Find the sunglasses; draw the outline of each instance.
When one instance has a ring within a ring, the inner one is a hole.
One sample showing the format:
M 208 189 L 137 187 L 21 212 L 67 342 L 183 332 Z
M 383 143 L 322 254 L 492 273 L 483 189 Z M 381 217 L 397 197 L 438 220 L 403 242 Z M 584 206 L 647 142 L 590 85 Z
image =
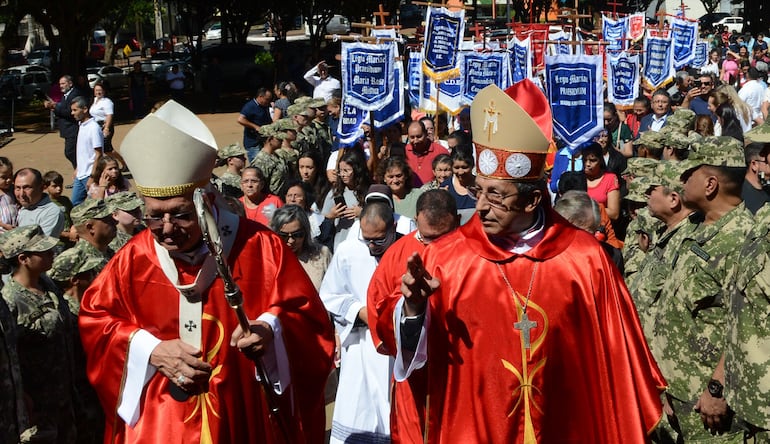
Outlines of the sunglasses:
M 292 239 L 303 239 L 305 238 L 305 234 L 303 230 L 299 230 L 292 232 L 288 233 L 280 231 L 277 232 L 278 235 L 285 240 Z

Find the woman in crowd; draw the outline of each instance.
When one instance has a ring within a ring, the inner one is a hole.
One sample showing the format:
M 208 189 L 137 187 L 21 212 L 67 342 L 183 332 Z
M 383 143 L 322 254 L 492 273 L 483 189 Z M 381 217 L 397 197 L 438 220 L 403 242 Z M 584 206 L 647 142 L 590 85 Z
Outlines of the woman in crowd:
M 739 74 L 739 64 L 736 58 L 734 53 L 728 51 L 726 56 L 722 64 L 720 78 L 723 82 L 727 84 L 734 85 L 737 83 Z
M 360 149 L 351 149 L 345 151 L 339 161 L 335 182 L 332 188 L 326 195 L 321 213 L 327 218 L 335 221 L 334 248 L 347 237 L 348 231 L 360 214 L 365 196 L 371 183 L 364 155 Z
M 741 126 L 743 132 L 749 131 L 752 127 L 752 111 L 750 106 L 740 98 L 735 88 L 731 85 L 722 84 L 709 94 L 708 103 L 709 110 L 716 115 L 716 109 L 723 105 L 730 106 L 734 109 L 734 113 L 738 116 Z M 721 126 L 716 121 L 714 132 L 716 136 L 721 135 Z
M 311 229 L 306 210 L 297 205 L 287 205 L 276 210 L 270 223 L 271 229 L 277 233 L 299 260 L 303 268 L 310 278 L 316 289 L 319 289 L 325 273 L 331 260 L 331 252 L 327 247 L 317 243 L 311 235 Z
M 313 199 L 307 204 L 319 213 L 323 206 L 324 200 L 331 186 L 329 182 L 322 173 L 323 169 L 322 163 L 318 155 L 311 151 L 300 154 L 298 161 L 298 174 L 299 180 L 309 185 L 312 191 Z
M 618 176 L 607 170 L 602 147 L 597 143 L 593 143 L 584 147 L 582 153 L 584 168 L 587 184 L 587 192 L 594 200 L 604 206 L 610 219 L 617 220 L 620 215 L 620 206 L 621 202 L 620 187 Z
M 608 131 L 602 130 L 597 137 L 593 140 L 602 147 L 603 157 L 606 165 L 607 171 L 611 172 L 619 178 L 626 168 L 627 162 L 626 157 L 617 150 L 612 148 L 610 143 Z
M 104 139 L 103 154 L 108 154 L 120 162 L 121 169 L 125 170 L 125 162 L 119 152 L 115 151 L 112 142 L 114 131 L 113 117 L 114 115 L 114 103 L 107 95 L 107 91 L 102 81 L 100 80 L 96 82 L 93 90 L 94 94 L 93 103 L 89 109 L 89 113 L 102 128 Z
M 714 136 L 714 124 L 710 116 L 706 115 L 700 115 L 696 116 L 695 127 L 695 131 L 703 137 Z
M 311 187 L 309 183 L 300 181 L 294 181 L 288 184 L 286 194 L 283 196 L 283 200 L 286 205 L 296 205 L 302 207 L 306 212 L 309 220 L 311 232 L 311 237 L 316 240 L 319 244 L 326 245 L 332 245 L 334 234 L 334 226 L 333 221 L 324 217 L 317 208 L 314 202 L 314 195 Z
M 451 156 L 445 154 L 441 154 L 434 159 L 432 163 L 432 168 L 434 175 L 434 179 L 421 187 L 421 191 L 426 191 L 439 188 L 444 181 L 453 175 L 452 169 L 453 163 Z
M 288 116 L 287 108 L 292 105 L 298 93 L 293 83 L 284 81 L 275 85 L 274 92 L 276 100 L 274 101 L 272 118 L 274 122 L 284 117 Z
M 395 213 L 414 219 L 416 216 L 416 204 L 417 200 L 422 193 L 419 188 L 413 188 L 413 181 L 411 169 L 403 156 L 388 157 L 379 164 L 379 176 L 383 178 L 383 182 L 391 189 L 394 202 L 394 209 Z
M 6 157 L 0 157 L 0 232 L 13 229 L 16 226 L 18 213 L 18 206 L 15 198 L 13 186 L 13 176 L 14 174 L 12 162 Z
M 268 191 L 266 178 L 260 169 L 256 167 L 248 167 L 243 169 L 241 176 L 241 188 L 244 194 L 239 200 L 243 205 L 246 218 L 260 223 L 267 226 L 276 208 L 282 207 L 283 203 L 279 197 L 272 194 Z
M 716 116 L 721 129 L 721 136 L 727 136 L 732 137 L 738 140 L 742 143 L 744 142 L 743 132 L 740 119 L 737 115 L 735 109 L 727 103 L 724 103 L 716 108 L 715 113 Z
M 472 172 L 475 162 L 472 153 L 472 149 L 470 145 L 457 145 L 451 154 L 453 175 L 442 183 L 441 187 L 447 189 L 450 194 L 455 198 L 458 210 L 475 208 L 477 202 L 469 192 L 467 188 L 475 185 L 475 177 Z
M 130 184 L 128 180 L 123 176 L 117 160 L 108 154 L 100 157 L 94 166 L 92 174 L 89 179 L 88 192 L 88 197 L 95 199 L 102 199 L 120 192 L 129 190 Z
M 704 74 L 708 73 L 713 74 L 714 77 L 719 77 L 721 70 L 722 61 L 721 60 L 721 52 L 717 49 L 712 49 L 709 53 L 708 60 L 707 64 L 700 69 L 700 73 Z
M 627 158 L 633 156 L 633 135 L 631 130 L 625 123 L 621 122 L 618 112 L 614 104 L 608 102 L 604 104 L 604 127 L 607 131 L 610 137 L 610 143 L 613 148 L 621 153 Z

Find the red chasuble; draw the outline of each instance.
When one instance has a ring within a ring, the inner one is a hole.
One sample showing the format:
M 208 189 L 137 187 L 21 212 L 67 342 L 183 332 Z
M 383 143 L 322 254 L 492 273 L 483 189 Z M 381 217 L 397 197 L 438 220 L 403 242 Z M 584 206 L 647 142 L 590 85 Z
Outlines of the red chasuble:
M 169 393 L 169 380 L 157 371 L 145 386 L 141 401 L 141 416 L 133 429 L 125 424 L 116 413 L 124 381 L 129 342 L 134 333 L 142 328 L 161 340 L 179 339 L 179 294 L 162 272 L 155 251 L 151 233 L 146 229 L 124 246 L 101 273 L 85 294 L 79 317 L 81 336 L 88 360 L 87 369 L 89 378 L 100 397 L 106 416 L 105 442 L 130 443 L 262 443 L 281 442 L 280 434 L 270 422 L 261 386 L 255 378 L 255 365 L 236 348 L 229 345 L 230 336 L 237 325 L 236 315 L 223 296 L 223 283 L 218 277 L 202 298 L 202 356 L 213 368 L 207 392 L 182 402 L 174 400 Z M 328 317 L 314 287 L 296 259 L 279 238 L 259 224 L 241 218 L 229 261 L 233 276 L 243 292 L 244 308 L 250 320 L 267 311 L 280 320 L 291 372 L 291 387 L 280 397 L 281 412 L 296 442 L 323 442 L 325 425 L 323 389 L 332 364 L 333 336 Z M 197 273 L 188 266 L 180 270 L 180 281 L 185 274 Z
M 426 248 L 423 257 L 427 270 L 441 281 L 441 288 L 429 298 L 430 322 L 428 334 L 427 388 L 428 442 L 539 443 L 585 442 L 596 443 L 643 443 L 663 416 L 659 396 L 666 383 L 647 347 L 632 300 L 620 275 L 592 236 L 573 227 L 549 208 L 546 218 L 544 237 L 531 251 L 521 255 L 502 250 L 488 241 L 477 216 L 454 233 L 448 234 Z M 379 335 L 386 344 L 395 342 L 391 307 L 379 311 L 392 319 L 389 323 L 376 319 Z M 524 337 L 529 323 L 529 341 Z M 505 283 L 503 272 L 513 288 Z

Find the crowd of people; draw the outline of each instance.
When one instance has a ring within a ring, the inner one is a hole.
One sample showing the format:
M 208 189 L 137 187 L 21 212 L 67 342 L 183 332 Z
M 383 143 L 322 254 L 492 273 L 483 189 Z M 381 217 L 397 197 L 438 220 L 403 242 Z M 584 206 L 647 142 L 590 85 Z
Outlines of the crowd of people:
M 0 442 L 90 443 L 95 442 L 734 442 L 767 438 L 770 425 L 768 266 L 770 259 L 770 130 L 766 40 L 716 35 L 713 57 L 704 69 L 679 72 L 672 87 L 642 92 L 629 110 L 605 102 L 604 123 L 592 141 L 573 147 L 553 139 L 548 101 L 535 84 L 525 80 L 505 91 L 491 85 L 479 92 L 470 108 L 456 117 L 412 114 L 380 130 L 365 125 L 361 139 L 341 147 L 336 131 L 344 101 L 339 83 L 322 61 L 304 75 L 314 92 L 304 97 L 291 81 L 258 90 L 233 122 L 243 128 L 243 142 L 220 147 L 200 118 L 173 100 L 154 109 L 127 134 L 118 152 L 111 146 L 113 105 L 99 84 L 90 103 L 67 75 L 60 78 L 61 99 L 44 104 L 58 116 L 66 154 L 76 172 L 71 200 L 62 194 L 64 175 L 26 167 L 15 170 L 11 160 L 0 156 L 0 247 L 4 276 L 0 309 Z M 323 406 L 335 400 L 329 422 Z M 221 246 L 210 254 L 206 238 Z M 200 225 L 208 213 L 215 228 Z M 208 210 L 195 199 L 200 188 Z

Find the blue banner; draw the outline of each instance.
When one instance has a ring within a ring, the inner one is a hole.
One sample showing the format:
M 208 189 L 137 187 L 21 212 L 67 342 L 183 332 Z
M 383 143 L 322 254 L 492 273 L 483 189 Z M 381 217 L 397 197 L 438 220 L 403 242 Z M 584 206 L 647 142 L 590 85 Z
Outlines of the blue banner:
M 569 146 L 575 146 L 591 139 L 603 126 L 602 56 L 572 55 L 545 56 L 545 77 L 547 84 L 548 97 L 552 108 L 554 133 Z
M 463 88 L 463 81 L 462 77 L 456 77 L 458 78 L 449 79 L 439 84 L 439 106 L 454 116 L 462 110 L 463 104 L 462 96 Z
M 506 74 L 510 63 L 507 52 L 496 52 L 494 53 L 463 53 L 461 61 L 461 77 L 463 80 L 463 100 L 465 104 L 471 104 L 477 93 L 490 84 L 495 84 L 499 87 L 504 90 L 508 87 Z
M 376 45 L 361 43 L 343 43 L 341 58 L 342 62 L 343 90 L 343 96 L 347 104 L 365 110 L 375 110 L 384 106 L 391 97 L 394 86 L 394 68 L 396 53 L 396 45 L 391 43 Z
M 607 86 L 608 92 L 608 101 L 617 105 L 632 106 L 639 90 L 639 55 L 630 55 L 624 51 L 618 54 L 607 54 L 606 59 Z
M 608 43 L 606 50 L 609 52 L 617 51 L 621 51 L 625 49 L 626 23 L 626 19 L 622 18 L 618 20 L 614 20 L 606 16 L 602 16 L 602 30 L 603 40 Z
M 346 147 L 355 145 L 364 135 L 362 124 L 369 121 L 369 112 L 343 103 L 340 119 L 338 124 L 337 133 L 339 140 L 340 147 Z
M 423 71 L 435 81 L 442 81 L 459 75 L 458 60 L 458 55 L 457 51 L 464 34 L 464 10 L 452 12 L 445 8 L 438 8 L 428 7 L 423 48 Z
M 409 55 L 407 69 L 407 88 L 410 107 L 415 108 L 419 107 L 420 101 L 420 96 L 421 82 L 423 77 L 422 66 L 422 54 L 419 52 L 409 52 Z
M 518 40 L 515 36 L 509 43 L 508 47 L 509 47 L 511 65 L 512 81 L 514 84 L 520 81 L 531 77 L 532 73 L 532 62 L 530 40 L 529 36 L 523 40 Z
M 673 18 L 671 26 L 671 33 L 673 44 L 673 51 L 674 67 L 677 71 L 692 61 L 694 57 L 698 35 L 698 27 L 697 22 L 690 21 L 678 18 Z
M 691 66 L 694 68 L 699 68 L 703 67 L 708 64 L 708 60 L 710 45 L 708 41 L 698 41 L 696 44 L 695 54 L 693 59 L 691 62 Z
M 650 88 L 654 90 L 673 78 L 674 74 L 672 55 L 672 42 L 670 38 L 648 36 L 645 40 L 645 50 L 643 78 Z
M 404 71 L 403 66 L 400 62 L 396 62 L 394 71 L 395 77 L 395 86 L 392 93 L 391 99 L 386 106 L 372 112 L 372 117 L 374 121 L 374 127 L 378 130 L 384 128 L 392 123 L 403 119 L 405 110 L 404 103 Z

